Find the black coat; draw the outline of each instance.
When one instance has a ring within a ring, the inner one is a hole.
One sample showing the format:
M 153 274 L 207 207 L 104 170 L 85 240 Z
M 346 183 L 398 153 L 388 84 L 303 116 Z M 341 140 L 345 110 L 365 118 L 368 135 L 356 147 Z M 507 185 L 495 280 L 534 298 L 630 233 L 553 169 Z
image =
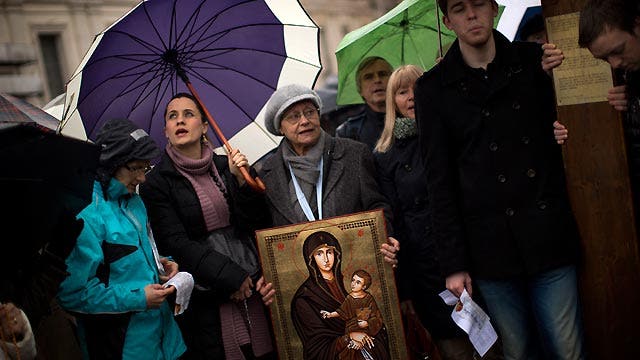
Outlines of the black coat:
M 577 231 L 567 196 L 561 150 L 554 140 L 552 123 L 555 119 L 555 107 L 551 80 L 540 67 L 541 51 L 539 45 L 527 43 L 511 43 L 495 30 L 496 57 L 486 70 L 469 68 L 463 61 L 457 40 L 442 61 L 416 81 L 416 105 L 421 147 L 427 164 L 427 182 L 441 271 L 445 276 L 461 270 L 471 271 L 473 276 L 497 279 L 537 273 L 572 263 L 576 258 Z
M 146 206 L 159 251 L 163 255 L 173 257 L 178 263 L 181 270 L 192 274 L 196 283 L 211 289 L 206 291 L 194 290 L 188 310 L 177 319 L 188 348 L 184 358 L 195 359 L 224 358 L 219 310 L 218 304 L 228 302 L 231 294 L 237 290 L 249 274 L 241 267 L 225 255 L 214 251 L 205 241 L 208 234 L 200 203 L 195 191 L 190 181 L 177 171 L 168 155 L 164 153 L 160 162 L 147 177 L 147 181 L 140 186 L 140 193 Z M 264 196 L 254 193 L 246 184 L 239 188 L 235 177 L 231 174 L 228 166 L 227 157 L 214 154 L 213 161 L 229 195 L 227 200 L 231 217 L 231 223 L 238 238 L 252 237 L 255 229 L 270 226 L 270 219 Z
M 159 251 L 163 255 L 171 256 L 179 263 L 180 269 L 191 273 L 197 283 L 205 285 L 213 290 L 222 301 L 228 300 L 230 294 L 238 289 L 249 274 L 228 257 L 213 250 L 205 243 L 208 233 L 199 200 L 190 181 L 177 171 L 168 155 L 164 153 L 160 162 L 147 176 L 147 181 L 140 186 L 140 194 L 147 208 L 151 224 Z M 253 231 L 258 228 L 268 227 L 270 223 L 268 210 L 263 196 L 255 193 L 246 184 L 240 189 L 235 178 L 230 172 L 226 156 L 214 155 L 214 163 L 222 179 L 229 195 L 228 202 L 232 225 L 238 236 L 253 236 Z
M 464 335 L 451 319 L 451 309 L 438 295 L 445 287 L 445 280 L 440 274 L 435 242 L 432 231 L 426 182 L 426 168 L 420 151 L 417 135 L 404 139 L 396 140 L 386 153 L 374 153 L 379 182 L 381 191 L 390 201 L 394 216 L 393 224 L 397 239 L 401 244 L 401 250 L 398 254 L 399 263 L 396 276 L 401 300 L 411 300 L 424 325 L 435 338 L 446 338 Z
M 365 105 L 363 111 L 359 114 L 346 120 L 346 121 L 336 128 L 336 137 L 343 138 L 349 138 L 367 144 L 370 150 L 374 149 L 375 145 L 381 134 L 384 127 L 384 112 L 380 113 L 374 111 L 367 105 Z

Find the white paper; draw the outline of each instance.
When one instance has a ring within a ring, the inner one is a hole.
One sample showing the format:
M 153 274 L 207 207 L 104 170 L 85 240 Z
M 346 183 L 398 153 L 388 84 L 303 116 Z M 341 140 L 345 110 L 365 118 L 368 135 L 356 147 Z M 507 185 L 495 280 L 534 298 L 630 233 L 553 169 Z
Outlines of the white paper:
M 472 300 L 466 290 L 464 290 L 459 300 L 448 289 L 439 294 L 448 305 L 455 305 L 454 309 L 451 316 L 455 323 L 468 334 L 470 341 L 480 356 L 484 356 L 486 353 L 497 340 L 497 334 L 491 324 L 489 316 Z
M 179 272 L 165 283 L 164 283 L 163 287 L 166 288 L 169 286 L 174 286 L 176 289 L 176 306 L 174 310 L 174 315 L 179 315 L 183 313 L 188 307 L 190 299 L 191 294 L 194 286 L 194 282 L 193 278 L 191 274 L 187 272 Z
M 443 290 L 439 295 L 444 301 L 447 305 L 451 306 L 455 305 L 458 301 L 458 299 L 453 293 L 448 290 Z

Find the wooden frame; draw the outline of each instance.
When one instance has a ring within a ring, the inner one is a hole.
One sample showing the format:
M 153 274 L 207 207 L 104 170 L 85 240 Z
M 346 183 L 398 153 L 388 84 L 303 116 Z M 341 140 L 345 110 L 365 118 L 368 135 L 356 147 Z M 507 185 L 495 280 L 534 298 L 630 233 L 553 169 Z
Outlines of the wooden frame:
M 302 314 L 293 310 L 292 301 L 297 291 L 310 281 L 317 281 L 311 274 L 318 268 L 307 267 L 303 253 L 303 247 L 306 240 L 312 245 L 311 239 L 329 233 L 339 244 L 331 271 L 342 269 L 344 290 L 351 292 L 351 279 L 354 271 L 360 269 L 366 270 L 371 276 L 372 281 L 367 291 L 373 296 L 386 330 L 387 341 L 384 346 L 388 349 L 389 359 L 408 359 L 394 276 L 392 267 L 383 261 L 383 257 L 379 250 L 382 243 L 386 242 L 385 220 L 381 210 L 377 210 L 328 219 L 257 231 L 258 245 L 265 278 L 268 282 L 272 282 L 276 291 L 275 300 L 270 308 L 280 360 L 296 360 L 304 358 L 302 342 L 292 318 L 292 313 Z M 306 328 L 302 331 L 309 331 L 316 342 L 317 331 Z M 297 320 L 298 327 L 314 323 Z M 303 315 L 307 317 L 317 313 L 316 309 Z M 312 254 L 308 259 L 309 263 L 315 262 Z M 323 322 L 314 317 L 316 325 Z M 382 329 L 378 337 L 384 339 Z M 322 309 L 331 312 L 337 309 Z M 350 348 L 345 351 L 358 351 Z M 348 332 L 345 328 L 342 336 Z M 312 347 L 319 344 L 308 344 Z M 373 324 L 375 320 L 368 322 Z

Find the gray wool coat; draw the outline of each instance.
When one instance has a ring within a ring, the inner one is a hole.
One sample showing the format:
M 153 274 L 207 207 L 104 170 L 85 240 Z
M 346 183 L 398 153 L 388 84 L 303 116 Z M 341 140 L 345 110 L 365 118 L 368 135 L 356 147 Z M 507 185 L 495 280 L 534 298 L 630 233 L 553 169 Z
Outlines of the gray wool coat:
M 391 207 L 385 197 L 380 193 L 376 180 L 375 168 L 372 154 L 365 144 L 348 139 L 330 137 L 327 133 L 325 140 L 323 155 L 323 194 L 322 198 L 323 218 L 327 218 L 376 209 L 383 209 L 385 216 L 388 236 L 393 236 Z M 291 180 L 290 172 L 283 159 L 284 138 L 274 154 L 264 162 L 260 175 L 266 186 L 266 193 L 274 227 L 308 221 L 293 198 L 291 198 L 289 184 Z

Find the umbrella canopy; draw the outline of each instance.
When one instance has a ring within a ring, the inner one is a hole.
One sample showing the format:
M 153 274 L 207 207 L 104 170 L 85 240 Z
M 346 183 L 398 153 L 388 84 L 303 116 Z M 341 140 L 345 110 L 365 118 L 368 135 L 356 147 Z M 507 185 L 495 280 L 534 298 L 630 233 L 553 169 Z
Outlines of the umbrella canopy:
M 18 126 L 32 126 L 40 128 L 46 131 L 55 131 L 58 125 L 58 120 L 52 116 L 38 108 L 16 97 L 6 94 L 0 94 L 0 131 Z
M 0 95 L 0 165 L 0 195 L 6 208 L 0 222 L 3 233 L 3 249 L 16 256 L 28 257 L 48 242 L 68 240 L 52 237 L 52 231 L 62 216 L 74 216 L 90 202 L 99 154 L 97 145 L 56 134 L 57 120 L 42 110 L 19 99 L 6 95 Z
M 441 18 L 435 0 L 404 0 L 383 16 L 368 24 L 347 34 L 338 45 L 336 52 L 338 67 L 338 88 L 337 103 L 341 105 L 363 103 L 363 100 L 357 91 L 355 77 L 357 67 L 364 58 L 372 56 L 379 56 L 385 59 L 395 68 L 404 64 L 413 64 L 418 65 L 425 69 L 430 69 L 435 63 L 440 45 L 446 45 L 455 40 L 455 34 L 446 28 L 441 22 Z M 441 41 L 438 35 L 441 34 Z
M 142 2 L 115 23 L 98 35 L 68 85 L 62 129 L 68 123 L 80 118 L 85 127 L 87 138 L 94 140 L 98 130 L 107 119 L 125 116 L 145 130 L 162 146 L 167 143 L 164 134 L 164 109 L 170 98 L 178 92 L 189 92 L 183 80 L 187 77 L 227 138 L 253 161 L 277 145 L 279 139 L 269 134 L 264 127 L 264 121 L 259 114 L 267 101 L 276 88 L 293 82 L 309 86 L 313 85 L 320 70 L 317 27 L 296 0 L 148 0 Z

